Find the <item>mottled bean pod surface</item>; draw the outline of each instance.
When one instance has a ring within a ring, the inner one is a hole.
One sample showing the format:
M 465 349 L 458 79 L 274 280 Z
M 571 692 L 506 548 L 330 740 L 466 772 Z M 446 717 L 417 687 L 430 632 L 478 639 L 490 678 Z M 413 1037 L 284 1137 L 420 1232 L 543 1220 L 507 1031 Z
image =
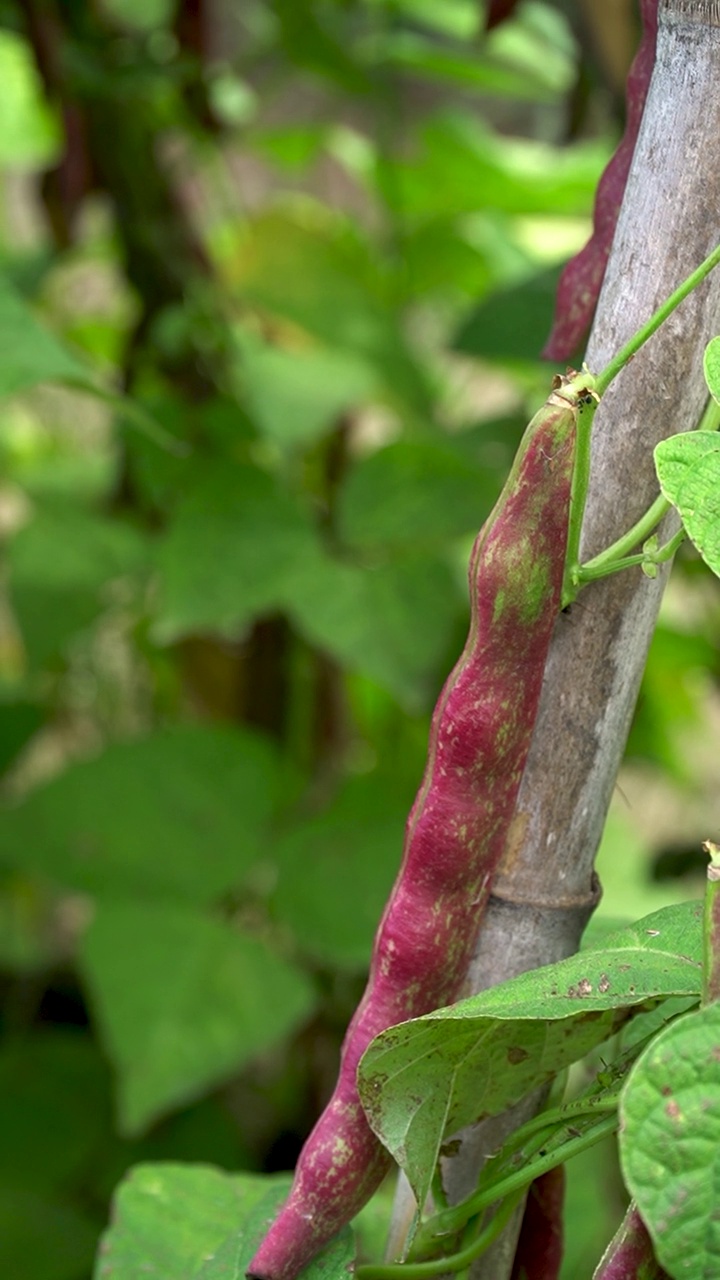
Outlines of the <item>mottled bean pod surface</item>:
M 470 961 L 495 868 L 502 854 L 530 744 L 551 637 L 560 606 L 568 534 L 578 410 L 589 398 L 584 378 L 576 375 L 555 378 L 553 392 L 527 429 L 505 487 L 475 543 L 469 568 L 471 620 L 467 643 L 442 692 L 433 717 L 425 776 L 408 820 L 402 864 L 376 936 L 367 989 L 345 1036 L 338 1082 L 331 1099 L 301 1152 L 290 1196 L 250 1265 L 248 1275 L 259 1280 L 291 1280 L 372 1195 L 390 1165 L 390 1158 L 370 1130 L 357 1095 L 356 1077 L 359 1060 L 372 1039 L 390 1026 L 439 1008 L 457 996 Z

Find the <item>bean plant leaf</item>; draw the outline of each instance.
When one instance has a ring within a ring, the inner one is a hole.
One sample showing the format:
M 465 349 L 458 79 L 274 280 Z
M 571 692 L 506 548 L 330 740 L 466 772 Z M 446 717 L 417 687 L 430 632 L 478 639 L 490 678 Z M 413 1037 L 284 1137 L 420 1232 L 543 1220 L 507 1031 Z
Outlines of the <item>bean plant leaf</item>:
M 350 471 L 338 495 L 338 532 L 348 544 L 364 548 L 389 546 L 408 547 L 440 543 L 446 538 L 480 529 L 498 490 L 487 469 L 463 457 L 459 451 L 436 443 L 399 441 L 363 459 Z
M 453 342 L 455 350 L 491 359 L 527 361 L 538 357 L 553 307 L 560 271 L 558 267 L 540 272 L 521 282 L 485 298 L 465 319 Z
M 716 402 L 720 403 L 720 335 L 710 340 L 705 349 L 703 361 L 705 380 L 711 395 Z
M 208 1165 L 161 1163 L 140 1165 L 133 1169 L 115 1191 L 112 1221 L 102 1240 L 93 1280 L 137 1280 L 141 1274 L 151 1280 L 243 1280 L 246 1269 L 289 1188 L 290 1180 L 287 1175 L 262 1176 L 245 1173 L 230 1175 Z M 308 1280 L 323 1280 L 343 1273 L 353 1258 L 352 1235 L 347 1227 L 304 1274 Z
M 386 194 L 396 207 L 404 210 L 406 220 L 418 223 L 438 216 L 477 215 L 477 191 L 482 188 L 485 207 L 511 214 L 549 213 L 558 214 L 586 214 L 590 211 L 598 177 L 608 156 L 607 145 L 557 148 L 537 141 L 518 140 L 492 133 L 475 112 L 457 110 L 432 116 L 419 132 L 417 147 L 408 158 L 396 164 L 394 189 Z
M 0 365 L 0 397 L 12 395 L 43 382 L 60 382 L 96 391 L 97 383 L 87 365 L 72 354 L 37 317 L 7 278 L 0 274 L 0 348 L 3 352 L 3 359 Z
M 720 1224 L 717 1211 L 717 1190 L 720 1179 L 720 1005 L 715 1003 L 688 1014 L 666 1028 L 649 1046 L 633 1068 L 621 1098 L 620 1152 L 625 1179 L 652 1237 L 658 1260 L 672 1277 L 699 1280 L 720 1274 Z
M 482 56 L 477 47 L 468 53 L 448 49 L 437 41 L 417 33 L 391 32 L 374 41 L 372 51 L 374 61 L 420 76 L 429 81 L 448 82 L 494 96 L 511 98 L 526 97 L 536 101 L 554 101 L 561 92 L 565 76 L 559 76 L 553 81 L 543 74 L 536 59 L 534 68 L 508 66 L 509 60 Z
M 288 611 L 302 633 L 312 643 L 328 651 L 350 669 L 369 676 L 411 710 L 424 709 L 437 691 L 441 672 L 451 658 L 449 653 L 459 609 L 459 595 L 455 579 L 442 557 L 409 555 L 367 566 L 344 562 L 323 553 L 307 559 L 287 593 Z
M 396 779 L 393 792 L 373 775 L 348 781 L 325 812 L 295 825 L 274 847 L 273 853 L 279 869 L 278 881 L 272 900 L 273 916 L 291 930 L 301 950 L 318 961 L 352 971 L 362 970 L 368 963 L 374 933 L 400 862 L 408 804 L 404 795 L 399 795 Z M 353 911 L 347 911 L 347 902 L 353 902 Z
M 190 633 L 209 632 L 235 638 L 258 616 L 281 608 L 289 584 L 315 550 L 316 540 L 309 516 L 291 495 L 283 491 L 268 473 L 256 467 L 219 462 L 198 471 L 197 462 L 189 462 L 184 494 L 159 548 L 160 602 L 154 635 L 164 643 Z
M 25 654 L 33 669 L 46 666 L 64 655 L 79 632 L 87 630 L 108 607 L 108 585 L 116 581 L 129 583 L 142 574 L 147 556 L 147 544 L 141 534 L 128 523 L 79 508 L 76 494 L 72 502 L 45 500 L 10 542 L 7 553 L 10 573 L 10 591 L 14 612 L 20 626 Z
M 241 376 L 248 403 L 248 409 L 264 435 L 283 446 L 307 446 L 335 427 L 341 414 L 368 400 L 377 388 L 377 377 L 372 367 L 354 353 L 318 347 L 294 351 L 246 339 L 242 343 L 243 359 Z
M 242 239 L 225 265 L 231 284 L 239 288 L 244 306 L 251 305 L 291 323 L 324 343 L 326 347 L 353 353 L 369 365 L 392 397 L 425 416 L 432 395 L 428 377 L 411 352 L 399 324 L 388 307 L 387 286 L 377 266 L 377 259 L 357 230 L 342 222 L 336 215 L 330 218 L 316 208 L 311 215 L 272 211 L 243 224 Z
M 28 42 L 15 31 L 5 29 L 0 34 L 0 81 L 4 87 L 0 108 L 0 165 L 5 169 L 36 171 L 56 162 L 62 143 L 62 132 L 57 115 L 50 106 L 44 93 L 40 74 Z
M 604 939 L 601 946 L 518 977 L 457 1004 L 386 1031 L 372 1042 L 361 1063 L 359 1074 L 360 1095 L 372 1127 L 407 1174 L 419 1203 L 424 1203 L 443 1138 L 466 1125 L 500 1112 L 609 1037 L 626 1016 L 626 1011 L 670 995 L 698 995 L 700 988 L 700 903 L 670 907 Z
M 97 1237 L 97 1226 L 90 1214 L 69 1203 L 67 1197 L 51 1196 L 43 1190 L 0 1183 L 0 1274 L 16 1280 L 74 1280 L 89 1273 Z
M 135 1134 L 156 1117 L 230 1077 L 259 1052 L 280 1041 L 311 1010 L 314 991 L 305 977 L 256 939 L 223 922 L 201 914 L 190 907 L 117 901 L 100 904 L 81 945 L 80 962 L 104 1043 L 118 1074 L 118 1106 L 122 1131 Z
M 230 1235 L 249 1242 L 262 1233 L 262 1224 L 274 1214 L 287 1192 L 289 1181 L 285 1175 L 265 1179 L 251 1174 L 228 1175 L 210 1166 L 161 1163 L 136 1166 L 115 1191 L 112 1222 L 100 1246 L 95 1280 L 130 1280 L 142 1273 L 161 1280 L 190 1280 Z
M 86 1033 L 75 1028 L 55 1031 L 42 1030 L 6 1043 L 0 1052 L 0 1130 L 4 1136 L 0 1148 L 0 1186 L 14 1185 L 38 1191 L 48 1192 L 72 1185 L 105 1139 L 109 1117 L 107 1103 L 107 1069 Z
M 0 827 L 0 862 L 42 873 L 61 886 L 102 896 L 118 894 L 204 903 L 240 884 L 262 848 L 277 795 L 277 761 L 271 746 L 253 732 L 218 726 L 175 726 L 130 742 L 113 744 L 94 759 L 73 764 L 61 775 L 33 791 L 20 805 L 5 812 Z
M 670 437 L 657 445 L 655 451 L 656 469 L 663 494 L 678 510 L 688 535 L 711 570 L 720 577 L 720 438 L 715 431 L 695 431 Z

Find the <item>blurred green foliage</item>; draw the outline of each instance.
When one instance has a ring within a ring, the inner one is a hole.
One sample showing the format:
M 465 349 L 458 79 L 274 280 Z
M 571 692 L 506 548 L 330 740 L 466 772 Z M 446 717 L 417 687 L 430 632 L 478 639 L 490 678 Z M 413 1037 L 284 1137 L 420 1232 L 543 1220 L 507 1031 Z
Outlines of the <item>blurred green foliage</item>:
M 4 810 L 0 824 L 0 1271 L 16 1280 L 87 1280 L 115 1181 L 139 1159 L 197 1160 L 251 1172 L 289 1167 L 331 1083 L 343 1030 L 361 987 L 376 921 L 399 862 L 404 819 L 421 774 L 430 710 L 465 636 L 467 552 L 499 489 L 525 422 L 546 393 L 549 371 L 539 362 L 559 263 L 584 240 L 597 177 L 618 133 L 598 64 L 558 5 L 530 0 L 487 36 L 476 0 L 254 0 L 241 6 L 134 0 L 32 4 L 0 3 L 0 538 L 0 750 Z M 680 734 L 705 732 L 704 707 L 717 682 L 717 594 L 691 561 L 652 650 L 631 752 L 706 810 Z M 678 839 L 707 835 L 690 816 Z M 226 1198 L 246 1193 L 243 1179 L 223 1183 Z M 570 110 L 580 84 L 585 111 Z

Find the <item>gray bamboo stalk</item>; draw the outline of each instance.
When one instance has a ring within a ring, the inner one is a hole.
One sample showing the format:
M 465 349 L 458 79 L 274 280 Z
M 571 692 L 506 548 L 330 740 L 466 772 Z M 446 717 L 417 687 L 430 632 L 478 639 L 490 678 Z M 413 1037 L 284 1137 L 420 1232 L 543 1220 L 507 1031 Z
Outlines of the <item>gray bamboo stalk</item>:
M 496 882 L 468 982 L 468 992 L 481 990 L 527 969 L 559 960 L 574 952 L 599 895 L 593 865 L 619 767 L 668 570 L 651 582 L 638 568 L 587 587 L 569 613 L 559 617 L 547 670 L 541 708 L 506 854 Z M 635 156 L 587 354 L 589 369 L 598 370 L 720 239 L 720 166 L 716 142 L 720 135 L 720 15 L 719 0 L 660 0 L 657 58 Z M 706 400 L 701 367 L 703 346 L 715 332 L 720 309 L 720 277 L 716 272 L 680 308 L 622 373 L 604 398 L 595 419 L 591 484 L 583 537 L 583 559 L 596 554 L 627 529 L 658 495 L 651 450 L 662 437 L 695 426 Z M 453 1203 L 471 1191 L 484 1155 L 519 1119 L 515 1116 L 481 1126 L 465 1135 L 457 1156 L 445 1164 L 445 1181 Z M 511 1269 L 518 1222 L 472 1270 L 473 1280 L 505 1280 Z M 396 1247 L 408 1212 L 401 1194 L 391 1236 Z M 670 517 L 664 532 L 675 531 Z

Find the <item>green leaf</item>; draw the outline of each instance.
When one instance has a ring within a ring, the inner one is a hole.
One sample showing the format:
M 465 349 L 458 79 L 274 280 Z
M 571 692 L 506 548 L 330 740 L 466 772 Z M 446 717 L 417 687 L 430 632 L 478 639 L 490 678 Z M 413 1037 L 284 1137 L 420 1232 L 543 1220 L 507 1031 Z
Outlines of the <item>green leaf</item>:
M 431 391 L 427 375 L 411 354 L 402 331 L 388 304 L 387 283 L 378 271 L 376 256 L 353 229 L 317 208 L 293 215 L 273 211 L 245 224 L 241 243 L 235 247 L 227 268 L 245 306 L 249 304 L 293 322 L 331 348 L 352 352 L 368 361 L 390 393 L 426 416 Z
M 38 321 L 33 312 L 11 285 L 7 277 L 0 275 L 0 348 L 3 352 L 3 359 L 0 365 L 0 397 L 10 396 L 43 382 L 57 381 L 95 391 L 98 387 L 87 366 L 68 351 L 45 326 Z
M 0 774 L 5 772 L 42 725 L 45 719 L 45 711 L 40 705 L 21 696 L 13 696 L 8 691 L 4 696 L 0 692 Z
M 297 352 L 251 342 L 245 339 L 243 343 L 242 378 L 247 396 L 249 410 L 263 433 L 282 446 L 309 445 L 337 426 L 340 415 L 368 399 L 377 388 L 377 376 L 367 362 L 350 352 L 309 348 Z
M 153 632 L 163 643 L 189 633 L 208 631 L 236 639 L 256 617 L 282 607 L 290 584 L 316 549 L 317 540 L 308 515 L 291 495 L 282 491 L 269 474 L 255 467 L 218 462 L 199 471 L 196 462 L 189 464 L 182 499 L 159 546 L 160 594 L 159 614 Z
M 284 1175 L 268 1178 L 247 1174 L 229 1175 L 209 1166 L 166 1163 L 141 1165 L 131 1171 L 116 1190 L 111 1225 L 103 1238 L 94 1280 L 137 1280 L 139 1273 L 158 1280 L 193 1280 L 224 1241 L 233 1234 L 250 1261 L 252 1245 L 261 1235 L 287 1193 L 290 1180 Z
M 720 403 L 720 335 L 710 340 L 705 349 L 703 360 L 704 373 L 709 392 L 716 402 Z
M 176 4 L 175 0 L 104 0 L 104 6 L 108 16 L 111 20 L 123 26 L 143 32 L 171 25 Z
M 262 1238 L 263 1230 L 254 1233 L 252 1251 L 246 1243 L 248 1237 L 236 1227 L 212 1257 L 208 1259 L 197 1273 L 196 1280 L 245 1280 L 246 1269 Z M 345 1228 L 302 1272 L 303 1280 L 347 1280 L 348 1275 L 352 1274 L 355 1251 L 352 1233 L 349 1228 Z M 267 1215 L 263 1220 L 264 1230 L 269 1224 Z
M 42 667 L 62 656 L 77 633 L 89 627 L 108 604 L 107 585 L 118 578 L 136 575 L 145 564 L 146 542 L 133 527 L 119 520 L 110 520 L 67 503 L 46 501 L 11 541 L 8 549 L 11 599 L 21 630 L 28 662 L 32 668 Z
M 375 86 L 362 67 L 354 60 L 347 36 L 347 29 L 334 21 L 335 6 L 319 10 L 313 0 L 274 0 L 273 13 L 279 25 L 279 38 L 282 49 L 291 62 L 298 67 L 327 78 L 348 92 L 365 96 L 372 94 Z
M 720 1225 L 717 1208 L 717 1193 L 720 1177 L 720 1007 L 717 1002 L 686 1015 L 665 1029 L 635 1064 L 621 1098 L 620 1151 L 624 1177 L 652 1237 L 659 1263 L 674 1277 L 701 1280 L 720 1274 Z
M 474 300 L 486 293 L 490 284 L 495 278 L 497 265 L 484 244 L 480 246 L 474 243 L 473 228 L 465 226 L 462 219 L 447 219 L 437 217 L 418 226 L 405 229 L 401 241 L 403 271 L 400 283 L 406 300 L 420 299 L 424 305 L 428 305 L 429 295 L 436 293 L 442 298 L 458 298 L 465 303 L 470 299 Z
M 455 350 L 489 359 L 526 361 L 540 358 L 540 351 L 551 323 L 560 268 L 555 267 L 540 272 L 525 280 L 487 298 L 467 316 L 452 343 Z
M 44 98 L 41 79 L 29 45 L 22 37 L 6 28 L 0 31 L 0 82 L 4 86 L 0 100 L 0 166 L 17 170 L 45 168 L 57 159 L 61 145 L 61 130 L 56 116 Z M 3 344 L 3 366 L 9 355 L 8 348 Z
M 604 940 L 601 947 L 525 974 L 450 1007 L 386 1031 L 374 1040 L 361 1062 L 359 1073 L 360 1095 L 372 1126 L 407 1174 L 419 1203 L 424 1203 L 443 1138 L 466 1125 L 502 1111 L 607 1038 L 624 1018 L 624 1012 L 652 999 L 700 992 L 700 903 L 662 910 Z
M 693 431 L 668 438 L 657 445 L 654 454 L 657 473 L 663 494 L 678 510 L 688 535 L 711 570 L 720 577 L 720 438 L 715 431 Z
M 118 1106 L 123 1133 L 136 1133 L 161 1114 L 195 1097 L 236 1073 L 245 1063 L 289 1034 L 313 1006 L 313 991 L 306 980 L 261 942 L 224 923 L 199 914 L 190 907 L 104 901 L 99 907 L 80 947 L 80 962 L 104 1043 L 118 1074 Z
M 207 902 L 240 883 L 261 850 L 277 794 L 277 763 L 269 744 L 250 732 L 217 726 L 176 726 L 134 741 L 111 745 L 97 758 L 70 766 L 63 774 L 35 790 L 17 808 L 6 811 L 0 826 L 0 859 L 42 873 L 63 886 L 101 895 L 133 893 L 141 896 L 186 899 L 194 903 Z
M 111 1225 L 106 1232 L 97 1261 L 94 1280 L 138 1280 L 141 1274 L 149 1280 L 241 1280 L 264 1234 L 286 1196 L 290 1181 L 286 1174 L 269 1177 L 247 1174 L 229 1175 L 207 1165 L 145 1164 L 133 1169 L 116 1191 Z M 303 1275 L 306 1280 L 334 1280 L 345 1274 L 353 1258 L 352 1237 L 347 1227 Z
M 34 1031 L 25 1037 L 6 1043 L 0 1051 L 0 1127 L 3 1137 L 0 1147 L 0 1185 L 12 1185 L 43 1193 L 69 1185 L 87 1163 L 89 1157 L 100 1150 L 109 1122 L 107 1072 L 87 1032 L 76 1030 Z
M 422 128 L 410 158 L 397 161 L 392 201 L 407 223 L 438 217 L 447 218 L 479 212 L 478 192 L 482 193 L 481 208 L 509 214 L 545 213 L 574 215 L 590 213 L 599 175 L 608 157 L 608 146 L 598 144 L 559 148 L 539 142 L 515 139 L 491 133 L 475 113 L 455 111 L 435 115 Z
M 457 616 L 458 595 L 452 574 L 443 560 L 429 556 L 400 559 L 372 568 L 346 564 L 325 555 L 308 559 L 286 595 L 290 614 L 308 640 L 331 653 L 350 669 L 368 675 L 412 710 L 424 709 L 433 694 L 439 692 L 439 670 L 446 659 Z
M 479 34 L 481 12 L 476 0 L 447 0 L 439 7 L 434 0 L 396 0 L 394 13 L 406 17 L 409 21 L 426 27 L 446 37 L 461 40 L 471 40 Z M 378 9 L 384 4 L 384 0 L 370 0 L 370 4 Z
M 410 30 L 376 34 L 367 41 L 363 50 L 370 63 L 406 71 L 433 81 L 446 82 L 496 96 L 535 102 L 554 102 L 565 92 L 564 77 L 559 76 L 554 80 L 538 72 L 538 66 L 511 66 L 507 60 L 481 54 L 477 50 L 454 49 L 441 45 L 434 39 Z
M 407 809 L 406 798 L 373 775 L 348 781 L 326 812 L 298 824 L 277 843 L 273 851 L 280 868 L 278 884 L 272 899 L 274 915 L 284 924 L 289 926 L 302 950 L 321 962 L 352 970 L 363 969 L 367 964 L 376 927 L 400 862 Z M 347 911 L 347 902 L 353 902 L 353 911 Z
M 41 1190 L 0 1184 L 0 1274 L 14 1280 L 75 1280 L 88 1274 L 97 1240 L 97 1226 L 89 1217 L 67 1201 L 48 1195 Z
M 488 512 L 498 489 L 486 469 L 466 459 L 456 450 L 436 444 L 401 441 L 380 450 L 359 462 L 349 473 L 340 491 L 338 501 L 338 531 L 348 544 L 366 548 L 389 546 L 413 548 L 479 529 Z

